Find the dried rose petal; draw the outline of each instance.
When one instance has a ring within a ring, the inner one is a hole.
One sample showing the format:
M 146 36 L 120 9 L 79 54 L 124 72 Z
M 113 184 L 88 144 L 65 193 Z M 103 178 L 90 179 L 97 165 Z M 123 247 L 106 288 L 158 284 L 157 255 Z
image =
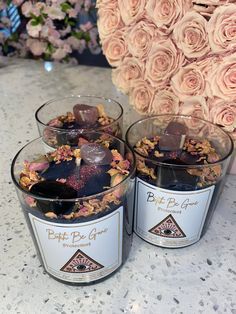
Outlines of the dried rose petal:
M 52 127 L 60 128 L 64 125 L 63 124 L 58 118 L 55 118 L 51 120 L 48 122 L 48 125 Z
M 29 170 L 32 171 L 37 171 L 41 172 L 45 170 L 49 167 L 49 162 L 33 162 L 29 164 Z

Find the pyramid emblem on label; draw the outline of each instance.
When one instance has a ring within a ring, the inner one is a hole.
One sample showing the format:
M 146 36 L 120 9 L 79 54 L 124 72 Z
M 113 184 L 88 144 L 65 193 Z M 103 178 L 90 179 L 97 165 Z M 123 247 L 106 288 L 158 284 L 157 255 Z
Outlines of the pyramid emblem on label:
M 185 234 L 178 224 L 171 214 L 166 217 L 160 222 L 155 226 L 149 230 L 149 232 L 155 235 L 168 238 L 182 238 L 187 236 Z
M 65 272 L 76 273 L 85 273 L 90 272 L 103 268 L 104 266 L 100 264 L 91 258 L 86 254 L 79 249 L 76 252 L 69 260 L 60 270 Z

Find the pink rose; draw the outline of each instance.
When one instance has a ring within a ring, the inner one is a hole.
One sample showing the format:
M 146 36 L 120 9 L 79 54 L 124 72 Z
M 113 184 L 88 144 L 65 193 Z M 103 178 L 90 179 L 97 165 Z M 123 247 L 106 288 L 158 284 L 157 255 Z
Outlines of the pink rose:
M 197 4 L 208 5 L 214 5 L 216 6 L 229 3 L 231 1 L 227 0 L 196 0 L 193 2 Z
M 64 44 L 62 48 L 55 49 L 57 50 L 52 54 L 52 58 L 55 60 L 59 61 L 65 58 L 68 54 L 72 52 L 71 48 L 68 44 Z
M 131 90 L 129 94 L 129 101 L 131 105 L 133 105 L 137 112 L 141 114 L 146 114 L 150 113 L 150 105 L 154 94 L 154 90 L 151 88 L 147 82 L 141 79 L 137 80 L 133 80 Z
M 210 6 L 212 5 L 206 6 L 207 5 L 196 4 L 196 2 L 194 2 L 193 6 L 193 10 L 201 15 L 208 20 L 209 20 L 209 19 L 213 13 L 215 9 L 215 6 Z
M 39 16 L 40 16 L 43 11 L 44 11 L 46 7 L 45 3 L 39 2 L 32 3 L 32 1 L 26 1 L 21 7 L 22 14 L 27 17 L 31 17 L 31 13 L 32 14 L 38 17 Z
M 180 69 L 177 74 L 174 75 L 171 80 L 171 85 L 174 92 L 179 98 L 182 101 L 189 97 L 196 96 L 204 96 L 205 94 L 205 88 L 206 84 L 205 82 L 205 78 L 199 67 L 198 68 L 195 64 L 192 64 Z
M 147 14 L 151 17 L 153 21 L 157 26 L 158 27 L 164 28 L 169 32 L 173 31 L 174 26 L 184 15 L 191 7 L 192 5 L 192 1 L 187 0 L 150 0 L 148 2 L 147 0 L 146 10 Z
M 71 36 L 67 38 L 67 43 L 73 48 L 71 49 L 78 50 L 81 48 L 82 43 L 83 42 L 75 37 Z
M 153 40 L 155 36 L 156 30 L 156 26 L 148 21 L 146 20 L 138 22 L 135 26 L 127 30 L 128 35 L 127 36 L 127 40 L 129 52 L 134 56 L 141 59 L 147 56 L 151 48 Z
M 183 65 L 184 59 L 182 52 L 177 50 L 171 39 L 167 39 L 159 42 L 154 42 L 150 51 L 147 57 L 145 76 L 145 79 L 149 81 L 153 88 L 158 88 L 165 87 L 168 82 L 173 74 Z
M 30 50 L 34 56 L 40 56 L 46 51 L 47 47 L 47 46 L 46 42 L 41 41 L 37 39 L 29 38 L 28 38 L 26 42 L 26 45 Z
M 227 6 L 221 6 L 216 8 L 208 23 L 209 42 L 212 50 L 214 53 L 224 52 L 227 50 L 236 48 L 236 4 L 232 4 Z
M 224 100 L 217 98 L 213 98 L 215 99 L 210 99 L 209 98 L 208 103 L 210 110 L 210 121 L 221 126 L 223 126 L 224 130 L 228 132 L 236 132 L 236 102 L 231 101 L 229 102 L 225 102 Z
M 143 13 L 145 8 L 146 2 L 146 0 L 118 0 L 118 6 L 120 10 L 121 15 L 123 22 L 127 25 L 129 25 L 137 20 Z
M 117 5 L 106 5 L 108 6 L 101 7 L 99 10 L 99 18 L 97 24 L 101 41 L 103 41 L 110 35 L 119 28 L 123 27 L 124 25 L 121 18 Z
M 31 20 L 27 23 L 26 28 L 29 35 L 30 36 L 34 38 L 40 37 L 39 36 L 39 34 L 42 29 L 42 25 L 40 24 L 39 24 L 35 26 L 34 27 L 31 23 L 33 22 Z
M 152 113 L 150 114 L 177 114 L 179 110 L 179 100 L 177 96 L 170 90 L 168 89 L 163 89 L 165 90 L 160 90 L 156 92 L 152 100 L 150 112 Z
M 21 7 L 22 14 L 27 17 L 30 17 L 30 14 L 32 10 L 33 5 L 32 4 L 30 1 L 27 1 L 23 3 Z
M 192 119 L 186 120 L 186 124 L 189 129 L 190 134 L 192 130 L 196 136 L 196 132 L 197 134 L 198 132 L 199 136 L 204 136 L 205 123 L 202 120 L 194 119 L 194 117 L 206 120 L 209 120 L 209 109 L 206 102 L 205 98 L 200 96 L 196 96 L 188 98 L 180 105 L 179 115 L 180 114 L 187 115 L 193 117 Z
M 63 37 L 71 33 L 72 30 L 70 25 L 67 25 L 66 28 L 60 30 L 59 33 L 62 37 Z
M 64 44 L 64 41 L 57 36 L 53 36 L 52 35 L 48 36 L 48 41 L 54 46 L 60 48 L 62 48 Z
M 207 78 L 208 85 L 207 91 L 207 95 L 212 98 L 215 96 L 229 101 L 236 99 L 236 53 L 233 54 L 224 58 L 223 58 L 220 63 L 220 59 L 213 64 L 212 71 L 209 71 Z
M 31 14 L 33 6 L 32 3 L 29 1 L 27 1 L 23 3 L 21 7 L 22 14 L 27 17 L 30 17 L 30 12 Z
M 236 129 L 231 133 L 230 134 L 230 135 L 234 143 L 234 147 L 236 147 Z M 236 158 L 234 158 L 234 173 L 232 171 L 229 173 L 235 174 L 236 174 Z M 231 168 L 232 170 L 232 167 Z
M 208 38 L 206 30 L 207 26 L 206 19 L 199 14 L 193 11 L 186 13 L 184 17 L 176 24 L 174 29 L 173 34 L 175 42 L 179 49 L 181 49 L 186 57 L 191 58 L 197 58 L 203 56 L 209 52 L 210 48 L 208 42 Z
M 186 98 L 184 102 L 180 104 L 179 114 L 187 115 L 197 117 L 205 120 L 209 120 L 209 109 L 205 98 L 201 96 L 192 96 L 194 97 Z
M 113 5 L 111 6 L 117 5 L 117 0 L 96 0 L 96 8 L 97 8 L 101 9 L 99 8 L 105 7 L 109 5 Z M 73 1 L 77 1 L 79 0 L 75 0 Z
M 118 68 L 112 70 L 112 80 L 115 86 L 125 94 L 129 92 L 132 81 L 140 78 L 143 77 L 144 68 L 144 64 L 137 59 L 132 57 L 126 57 Z
M 124 34 L 123 30 L 119 30 L 114 33 L 104 41 L 103 46 L 103 51 L 110 65 L 115 67 L 120 65 L 121 64 L 121 60 L 126 56 L 127 52 L 127 44 L 125 40 L 124 39 Z
M 78 12 L 78 10 L 74 9 L 69 9 L 68 12 L 68 16 L 71 18 L 77 18 Z
M 66 15 L 65 12 L 63 12 L 59 5 L 57 6 L 58 5 L 54 5 L 46 7 L 44 12 L 49 16 L 49 18 L 53 19 L 53 20 L 57 19 L 58 20 L 62 20 L 64 19 Z

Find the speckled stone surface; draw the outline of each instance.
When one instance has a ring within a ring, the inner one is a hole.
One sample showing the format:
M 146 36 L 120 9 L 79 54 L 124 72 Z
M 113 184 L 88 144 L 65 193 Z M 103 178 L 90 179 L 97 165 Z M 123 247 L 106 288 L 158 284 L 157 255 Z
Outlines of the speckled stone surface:
M 110 80 L 110 69 L 90 68 L 79 66 L 56 65 L 51 72 L 45 71 L 43 63 L 33 61 L 0 59 L 0 113 L 1 133 L 0 140 L 1 158 L 0 177 L 1 183 L 0 258 L 0 313 L 20 313 L 24 314 L 45 313 L 49 314 L 92 313 L 185 313 L 189 314 L 202 313 L 236 313 L 236 176 L 228 176 L 224 190 L 207 233 L 197 244 L 181 249 L 162 249 L 146 243 L 134 235 L 133 245 L 129 259 L 119 272 L 109 279 L 99 284 L 81 287 L 68 286 L 60 283 L 49 277 L 44 271 L 36 255 L 35 249 L 21 211 L 10 175 L 10 163 L 16 152 L 28 141 L 38 136 L 34 115 L 36 108 L 48 99 L 73 93 L 94 94 L 112 97 L 121 102 L 125 109 L 125 116 L 127 125 L 138 117 L 128 105 L 127 98 L 116 91 Z

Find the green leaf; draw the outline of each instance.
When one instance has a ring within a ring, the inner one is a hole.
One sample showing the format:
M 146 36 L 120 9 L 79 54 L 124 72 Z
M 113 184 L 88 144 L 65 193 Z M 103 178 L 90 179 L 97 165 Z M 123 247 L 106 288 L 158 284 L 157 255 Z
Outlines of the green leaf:
M 80 40 L 81 39 L 83 38 L 83 32 L 82 31 L 78 32 L 72 31 L 72 33 L 71 33 L 73 37 L 74 37 Z
M 2 45 L 3 52 L 7 54 L 8 53 L 8 49 L 9 47 L 7 42 Z
M 90 37 L 89 32 L 88 34 L 87 32 L 83 34 L 83 37 L 87 43 L 88 42 L 90 41 Z
M 66 16 L 64 20 L 65 24 L 68 25 L 68 21 L 69 21 L 68 17 Z
M 37 19 L 33 19 L 32 21 L 31 19 L 31 24 L 32 26 L 36 26 L 40 24 L 40 23 Z
M 31 11 L 30 16 L 32 19 L 37 19 L 37 16 L 35 15 L 34 15 Z
M 71 26 L 75 26 L 76 24 L 76 22 L 72 20 L 68 20 L 68 24 Z
M 18 33 L 14 32 L 16 33 L 13 33 L 9 39 L 12 41 L 18 41 L 19 37 Z
M 48 55 L 49 53 L 51 55 L 55 50 L 52 44 L 50 43 L 48 43 L 46 50 Z
M 62 3 L 60 4 L 62 11 L 66 13 L 69 9 L 72 9 L 71 5 L 66 2 L 64 3 Z

